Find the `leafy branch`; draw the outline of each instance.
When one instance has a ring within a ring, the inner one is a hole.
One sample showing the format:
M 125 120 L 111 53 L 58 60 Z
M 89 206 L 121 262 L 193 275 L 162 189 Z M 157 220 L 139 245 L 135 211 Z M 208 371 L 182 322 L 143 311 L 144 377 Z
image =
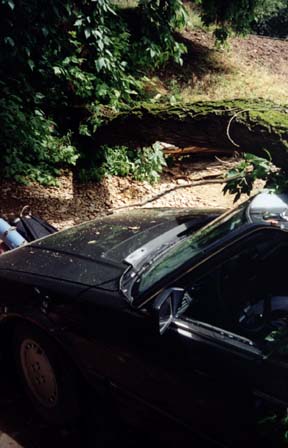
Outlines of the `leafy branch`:
M 274 191 L 280 192 L 288 189 L 288 181 L 287 176 L 284 170 L 276 167 L 271 161 L 270 153 L 266 151 L 270 160 L 264 159 L 249 153 L 245 153 L 242 160 L 231 169 L 228 171 L 226 179 L 227 182 L 223 189 L 224 195 L 228 192 L 235 195 L 234 202 L 238 200 L 242 194 L 250 195 L 256 180 L 261 180 L 265 182 L 264 186 Z

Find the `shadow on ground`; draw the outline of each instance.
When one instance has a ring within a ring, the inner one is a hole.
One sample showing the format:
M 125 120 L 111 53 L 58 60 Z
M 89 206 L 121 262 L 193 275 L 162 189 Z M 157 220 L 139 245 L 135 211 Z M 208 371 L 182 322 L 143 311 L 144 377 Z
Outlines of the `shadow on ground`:
M 163 72 L 160 71 L 160 78 L 164 84 L 171 82 L 174 79 L 181 83 L 182 87 L 186 85 L 193 87 L 203 79 L 210 75 L 218 75 L 230 73 L 233 71 L 233 67 L 228 63 L 224 64 L 223 54 L 213 47 L 211 49 L 211 42 L 205 43 L 203 45 L 203 39 L 197 41 L 197 36 L 192 37 L 188 34 L 187 38 L 179 34 L 178 40 L 185 45 L 187 52 L 183 56 L 183 65 L 179 66 L 174 63 L 167 64 Z
M 126 446 L 137 446 L 142 447 L 144 441 L 143 434 L 137 434 L 131 427 L 122 428 L 121 434 L 118 430 L 113 430 L 108 424 L 94 415 L 93 411 L 86 420 L 73 425 L 59 428 L 50 426 L 42 422 L 35 413 L 23 393 L 15 375 L 11 370 L 11 367 L 1 369 L 0 378 L 0 447 L 3 448 L 66 448 L 75 448 L 81 446 L 87 446 L 101 448 L 113 448 L 117 442 L 119 446 L 122 436 Z
M 178 444 L 202 448 L 210 448 L 218 446 L 227 447 L 242 447 L 245 441 L 255 447 L 260 446 L 264 448 L 265 444 L 256 438 L 247 427 L 239 425 L 239 434 L 235 433 L 230 443 L 219 443 L 215 440 L 210 440 L 204 435 L 199 435 L 191 433 L 186 433 L 164 419 L 150 425 L 149 421 L 150 415 L 143 419 L 140 426 L 133 421 L 133 417 L 138 416 L 136 408 L 129 411 L 132 419 L 123 420 L 121 414 L 114 415 L 108 414 L 103 409 L 103 414 L 97 416 L 93 409 L 94 398 L 92 393 L 92 398 L 86 418 L 74 425 L 59 428 L 50 426 L 42 422 L 35 413 L 23 393 L 11 366 L 4 365 L 1 360 L 2 367 L 0 371 L 0 448 L 61 448 L 75 448 L 81 446 L 85 446 L 101 448 L 111 448 L 117 446 L 144 448 L 148 445 L 157 446 L 174 447 Z M 211 414 L 215 419 L 215 424 L 220 425 L 218 417 L 226 406 L 224 402 L 214 402 Z M 197 403 L 191 403 L 191 412 L 198 412 Z M 245 408 L 236 410 L 238 415 L 245 414 Z M 222 421 L 223 427 L 218 429 L 224 432 L 228 429 Z

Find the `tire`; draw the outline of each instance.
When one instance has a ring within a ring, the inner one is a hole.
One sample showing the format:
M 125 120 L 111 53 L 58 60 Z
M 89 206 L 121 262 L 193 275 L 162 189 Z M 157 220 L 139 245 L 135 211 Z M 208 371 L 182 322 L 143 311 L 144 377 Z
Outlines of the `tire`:
M 58 424 L 63 424 L 74 421 L 79 416 L 81 412 L 79 387 L 80 383 L 77 370 L 54 340 L 37 328 L 31 325 L 25 324 L 20 324 L 15 330 L 13 341 L 13 348 L 17 371 L 20 376 L 22 383 L 29 398 L 37 412 L 49 423 Z

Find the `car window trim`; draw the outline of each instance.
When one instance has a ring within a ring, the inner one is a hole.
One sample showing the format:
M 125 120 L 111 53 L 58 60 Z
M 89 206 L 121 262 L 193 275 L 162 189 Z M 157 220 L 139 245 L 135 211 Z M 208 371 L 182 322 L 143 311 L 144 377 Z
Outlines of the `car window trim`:
M 197 335 L 203 342 L 203 338 L 208 343 L 223 347 L 223 346 L 230 350 L 233 350 L 234 352 L 257 357 L 262 359 L 264 355 L 262 350 L 255 343 L 249 339 L 232 332 L 226 330 L 198 320 L 187 318 L 184 319 L 180 318 L 176 318 L 173 322 L 174 327 L 178 333 L 186 334 L 188 336 L 190 332 L 193 340 L 193 335 Z

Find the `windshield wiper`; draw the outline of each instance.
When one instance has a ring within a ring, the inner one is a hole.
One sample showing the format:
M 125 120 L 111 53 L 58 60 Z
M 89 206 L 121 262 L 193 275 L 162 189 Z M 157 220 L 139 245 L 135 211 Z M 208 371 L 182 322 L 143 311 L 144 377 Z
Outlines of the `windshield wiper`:
M 214 215 L 205 216 L 207 217 L 196 219 L 198 220 L 193 220 L 186 230 L 181 233 L 179 233 L 178 237 L 187 236 L 195 232 L 205 226 L 211 222 L 220 215 L 216 214 L 212 214 Z M 186 223 L 189 224 L 189 223 L 190 222 Z
M 200 219 L 188 221 L 173 228 L 159 236 L 153 239 L 136 250 L 127 256 L 124 261 L 129 264 L 132 265 L 135 270 L 139 270 L 147 260 L 156 257 L 159 253 L 166 252 L 166 248 L 170 248 L 177 243 L 206 224 L 214 219 L 215 215 L 212 217 L 207 217 Z

